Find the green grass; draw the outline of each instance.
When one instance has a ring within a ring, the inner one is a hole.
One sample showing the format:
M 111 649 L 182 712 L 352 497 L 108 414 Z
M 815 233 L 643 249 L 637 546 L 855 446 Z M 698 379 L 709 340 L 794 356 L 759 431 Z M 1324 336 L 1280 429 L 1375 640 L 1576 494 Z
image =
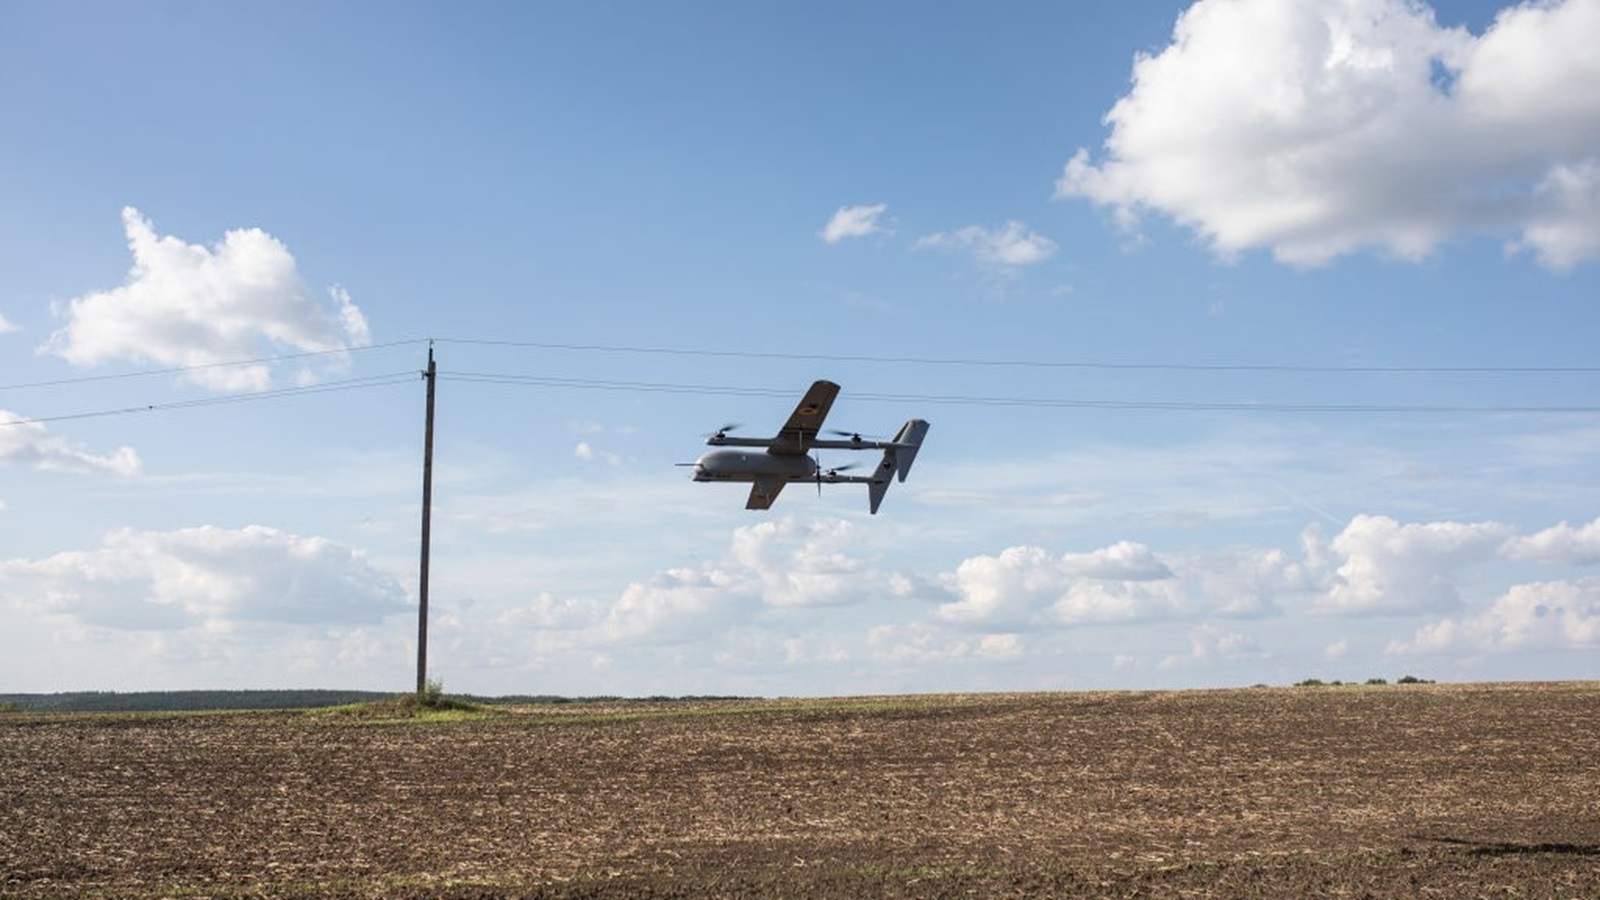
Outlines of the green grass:
M 403 695 L 395 699 L 301 711 L 304 715 L 317 719 L 371 723 L 452 723 L 483 720 L 507 715 L 502 711 L 482 707 L 438 709 L 423 707 L 411 702 L 411 695 Z
M 441 682 L 430 679 L 423 690 L 386 699 L 306 711 L 310 715 L 332 718 L 351 718 L 364 721 L 395 721 L 437 723 L 463 722 L 504 714 L 502 710 L 494 709 L 478 703 L 444 694 Z

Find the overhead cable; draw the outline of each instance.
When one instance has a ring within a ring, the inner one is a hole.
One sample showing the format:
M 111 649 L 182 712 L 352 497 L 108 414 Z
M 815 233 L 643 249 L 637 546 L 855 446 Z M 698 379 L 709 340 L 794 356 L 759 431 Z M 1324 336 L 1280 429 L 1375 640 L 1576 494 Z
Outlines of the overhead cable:
M 1501 366 L 1351 365 L 1347 366 L 1256 363 L 1121 362 L 1116 361 L 1011 359 L 828 354 L 548 342 L 469 338 L 411 338 L 366 345 L 226 361 L 0 385 L 0 392 L 174 374 L 253 365 L 267 365 L 312 357 L 362 353 L 432 343 L 568 352 L 652 355 L 730 359 L 802 361 L 920 366 L 1070 370 L 1338 374 L 1598 374 L 1600 366 L 1547 365 Z
M 80 376 L 68 378 L 0 385 L 0 391 L 26 389 L 174 374 L 256 365 L 264 365 L 314 357 L 357 353 L 425 343 L 425 339 L 408 339 L 369 345 L 285 354 L 258 358 L 139 370 L 130 372 Z
M 1308 373 L 1427 374 L 1509 374 L 1513 373 L 1578 374 L 1600 373 L 1600 366 L 1463 366 L 1371 365 L 1331 366 L 1286 364 L 1228 363 L 1108 362 L 1077 360 L 1010 360 L 1002 359 L 818 354 L 616 345 L 535 342 L 491 339 L 437 338 L 438 343 L 579 352 L 595 352 L 699 357 L 942 366 L 1061 369 Z
M 1426 404 L 1326 404 L 1237 401 L 1150 401 L 1025 397 L 904 394 L 861 392 L 851 394 L 851 400 L 902 404 L 917 403 L 973 406 L 1134 410 L 1333 413 L 1542 414 L 1600 413 L 1600 406 L 1462 405 Z M 726 385 L 684 384 L 579 379 L 497 373 L 441 372 L 439 377 L 447 381 L 570 389 L 736 396 L 792 397 L 792 389 Z
M 245 394 L 208 397 L 187 400 L 55 415 L 13 419 L 0 422 L 0 426 L 13 426 L 171 410 L 195 407 L 231 404 L 311 394 L 381 387 L 404 383 L 414 383 L 417 379 L 417 373 L 409 371 L 349 379 L 341 381 L 268 390 Z

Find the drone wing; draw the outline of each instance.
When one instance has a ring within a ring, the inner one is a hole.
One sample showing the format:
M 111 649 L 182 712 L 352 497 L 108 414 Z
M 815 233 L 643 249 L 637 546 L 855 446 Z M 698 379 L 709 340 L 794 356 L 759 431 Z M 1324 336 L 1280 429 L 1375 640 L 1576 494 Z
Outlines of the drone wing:
M 768 452 L 777 455 L 804 455 L 809 452 L 823 422 L 840 390 L 840 385 L 826 380 L 817 380 L 808 390 L 769 447 Z M 778 489 L 773 489 L 770 496 L 775 497 Z
M 760 476 L 755 479 L 748 499 L 746 508 L 750 510 L 764 510 L 769 509 L 787 482 L 779 476 Z

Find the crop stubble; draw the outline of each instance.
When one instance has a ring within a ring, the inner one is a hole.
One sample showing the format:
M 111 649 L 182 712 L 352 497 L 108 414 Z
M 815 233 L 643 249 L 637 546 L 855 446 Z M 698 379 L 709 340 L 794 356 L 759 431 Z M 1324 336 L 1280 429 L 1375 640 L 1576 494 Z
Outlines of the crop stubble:
M 1291 895 L 1600 896 L 1600 684 L 1546 684 L 1042 694 L 542 707 L 462 723 L 380 723 L 296 713 L 195 716 L 0 716 L 0 891 L 9 895 L 198 893 L 598 897 L 645 896 Z

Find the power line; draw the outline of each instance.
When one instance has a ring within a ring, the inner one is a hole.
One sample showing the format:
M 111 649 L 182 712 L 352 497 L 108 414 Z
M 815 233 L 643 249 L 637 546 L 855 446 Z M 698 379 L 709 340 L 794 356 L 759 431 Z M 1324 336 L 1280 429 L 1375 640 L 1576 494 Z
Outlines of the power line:
M 907 365 L 1073 369 L 1307 373 L 1525 374 L 1532 373 L 1579 374 L 1600 373 L 1600 367 L 1560 366 L 1489 367 L 1391 366 L 1311 366 L 1246 364 L 1125 363 L 836 355 L 455 338 L 440 338 L 439 343 L 592 353 L 616 353 L 725 358 L 877 363 Z M 1600 412 L 1600 406 L 1503 404 L 1463 405 L 1437 404 L 1343 404 L 1216 401 L 1106 400 L 1100 399 L 932 394 L 898 394 L 863 392 L 851 394 L 854 400 L 869 402 L 1098 410 L 1279 412 L 1295 413 L 1530 414 L 1590 414 Z M 742 385 L 690 384 L 572 378 L 501 373 L 444 371 L 439 376 L 451 381 L 562 389 L 762 397 L 790 397 L 793 390 Z M 387 386 L 415 379 L 416 372 L 402 372 L 251 393 L 37 417 L 13 419 L 0 425 L 22 425 L 255 401 L 307 394 Z M 379 350 L 428 343 L 430 339 L 406 339 L 365 346 L 122 373 L 3 385 L 0 391 L 56 386 L 252 365 L 264 365 L 306 358 Z
M 425 343 L 425 339 L 407 339 L 363 346 L 304 352 L 248 359 L 150 369 L 119 373 L 81 376 L 59 379 L 0 385 L 0 391 L 29 389 L 174 374 L 179 374 L 216 369 L 270 364 L 314 357 L 357 353 Z
M 436 342 L 470 346 L 499 347 L 568 352 L 649 355 L 727 359 L 772 360 L 922 366 L 1067 370 L 1342 374 L 1600 374 L 1600 366 L 1441 366 L 1393 365 L 1337 366 L 1249 363 L 1116 362 L 1081 360 L 1044 360 L 827 354 L 548 342 L 466 338 L 410 338 L 369 345 L 200 364 L 0 385 L 0 392 L 176 374 L 253 365 L 266 365 L 314 357 L 361 353 Z
M 418 377 L 415 372 L 408 371 L 401 373 L 391 373 L 304 386 L 276 389 L 248 394 L 204 398 L 47 416 L 14 419 L 0 422 L 0 426 L 12 426 L 32 424 L 43 424 L 62 421 L 164 411 L 187 408 L 248 402 L 311 394 L 381 387 L 403 383 L 414 383 Z
M 1555 414 L 1600 413 L 1600 406 L 1463 405 L 1425 404 L 1313 404 L 1305 403 L 1096 400 L 1092 399 L 871 393 L 851 393 L 853 401 L 905 404 L 918 403 L 950 405 L 1115 410 L 1339 413 L 1528 414 Z M 655 393 L 767 397 L 792 397 L 793 389 L 744 386 L 594 380 L 497 373 L 443 372 L 439 376 L 449 381 L 534 387 Z
M 1006 360 L 1002 359 L 818 354 L 616 345 L 539 342 L 490 339 L 438 338 L 439 343 L 562 351 L 728 358 L 914 365 L 1010 368 L 1237 372 L 1394 374 L 1600 374 L 1600 366 L 1329 366 L 1249 363 L 1229 364 L 1142 362 L 1109 362 L 1074 360 Z

